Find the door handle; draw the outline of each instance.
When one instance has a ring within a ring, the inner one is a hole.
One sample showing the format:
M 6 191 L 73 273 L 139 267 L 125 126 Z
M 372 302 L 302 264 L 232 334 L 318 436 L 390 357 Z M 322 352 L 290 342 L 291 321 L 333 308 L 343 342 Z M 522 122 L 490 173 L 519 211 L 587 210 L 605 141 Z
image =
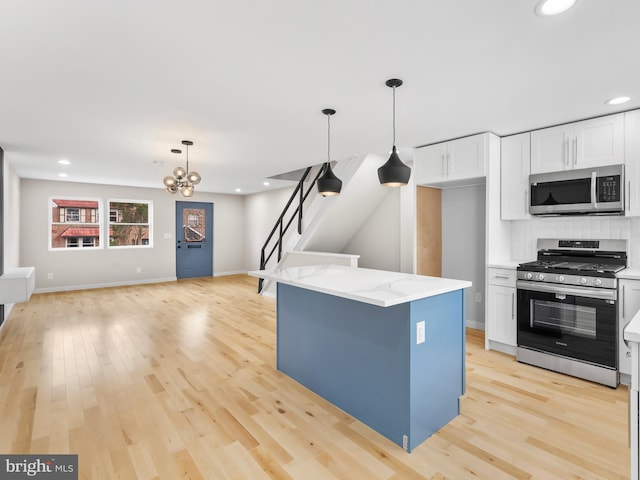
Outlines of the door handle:
M 577 150 L 578 142 L 577 137 L 573 139 L 573 147 L 574 145 L 573 152 L 573 161 L 574 167 L 577 163 Z
M 564 161 L 565 165 L 569 166 L 569 141 L 568 139 L 564 141 L 564 149 L 563 153 Z
M 516 294 L 512 293 L 512 319 L 516 318 L 515 317 L 515 295 Z

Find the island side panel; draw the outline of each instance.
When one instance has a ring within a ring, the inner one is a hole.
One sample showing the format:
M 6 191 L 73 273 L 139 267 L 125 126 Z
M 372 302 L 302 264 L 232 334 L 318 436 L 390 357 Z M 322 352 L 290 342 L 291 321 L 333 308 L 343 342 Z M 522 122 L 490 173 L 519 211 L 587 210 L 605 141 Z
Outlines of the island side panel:
M 403 435 L 409 435 L 409 355 L 408 346 L 409 303 L 385 308 L 279 283 L 277 297 L 277 368 L 295 380 L 380 433 L 402 447 Z
M 465 375 L 465 348 L 464 289 L 411 302 L 410 363 L 411 401 L 409 451 L 419 445 L 454 418 L 460 414 L 459 399 L 464 393 Z M 425 321 L 425 342 L 417 345 L 417 322 Z

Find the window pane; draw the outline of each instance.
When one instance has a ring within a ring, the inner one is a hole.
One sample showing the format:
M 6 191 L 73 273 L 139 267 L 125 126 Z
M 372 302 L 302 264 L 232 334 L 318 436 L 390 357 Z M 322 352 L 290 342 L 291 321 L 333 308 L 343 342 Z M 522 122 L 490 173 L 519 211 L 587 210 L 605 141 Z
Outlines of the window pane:
M 143 203 L 115 202 L 110 202 L 110 222 L 115 223 L 149 223 L 148 213 L 149 211 L 149 203 Z
M 183 240 L 186 242 L 203 242 L 205 239 L 206 217 L 204 209 L 185 208 L 183 211 Z
M 145 225 L 111 225 L 110 230 L 110 235 L 109 246 L 126 246 L 149 245 L 149 226 Z
M 126 247 L 151 246 L 151 235 L 150 214 L 151 202 L 146 201 L 134 202 L 114 200 L 109 202 L 109 247 Z
M 50 249 L 93 248 L 100 246 L 100 224 L 98 224 L 100 204 L 98 200 L 55 198 L 51 200 L 51 219 L 50 228 L 51 240 Z

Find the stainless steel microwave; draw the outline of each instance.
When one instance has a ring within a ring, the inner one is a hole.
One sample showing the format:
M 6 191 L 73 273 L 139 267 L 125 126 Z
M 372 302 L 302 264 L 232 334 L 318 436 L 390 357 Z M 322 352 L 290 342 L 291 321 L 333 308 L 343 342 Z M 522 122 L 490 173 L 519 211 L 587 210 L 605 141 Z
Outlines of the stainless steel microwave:
M 608 215 L 624 215 L 624 165 L 613 165 L 608 166 L 554 172 L 530 175 L 530 199 L 529 212 L 533 215 L 579 215 L 583 214 Z

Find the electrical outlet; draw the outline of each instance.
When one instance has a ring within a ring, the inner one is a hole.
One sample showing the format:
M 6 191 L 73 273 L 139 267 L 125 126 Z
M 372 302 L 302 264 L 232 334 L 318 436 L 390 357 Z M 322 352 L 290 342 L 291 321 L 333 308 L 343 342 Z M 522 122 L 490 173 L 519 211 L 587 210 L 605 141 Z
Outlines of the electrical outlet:
M 142 269 L 141 267 L 136 267 L 136 273 L 141 273 Z
M 54 273 L 48 273 L 47 275 L 47 279 L 49 280 L 54 279 Z
M 425 342 L 426 334 L 426 332 L 425 321 L 421 321 L 416 323 L 416 343 L 417 345 L 421 344 Z
M 482 302 L 482 294 L 478 292 L 478 293 L 475 294 L 475 302 L 480 303 Z

